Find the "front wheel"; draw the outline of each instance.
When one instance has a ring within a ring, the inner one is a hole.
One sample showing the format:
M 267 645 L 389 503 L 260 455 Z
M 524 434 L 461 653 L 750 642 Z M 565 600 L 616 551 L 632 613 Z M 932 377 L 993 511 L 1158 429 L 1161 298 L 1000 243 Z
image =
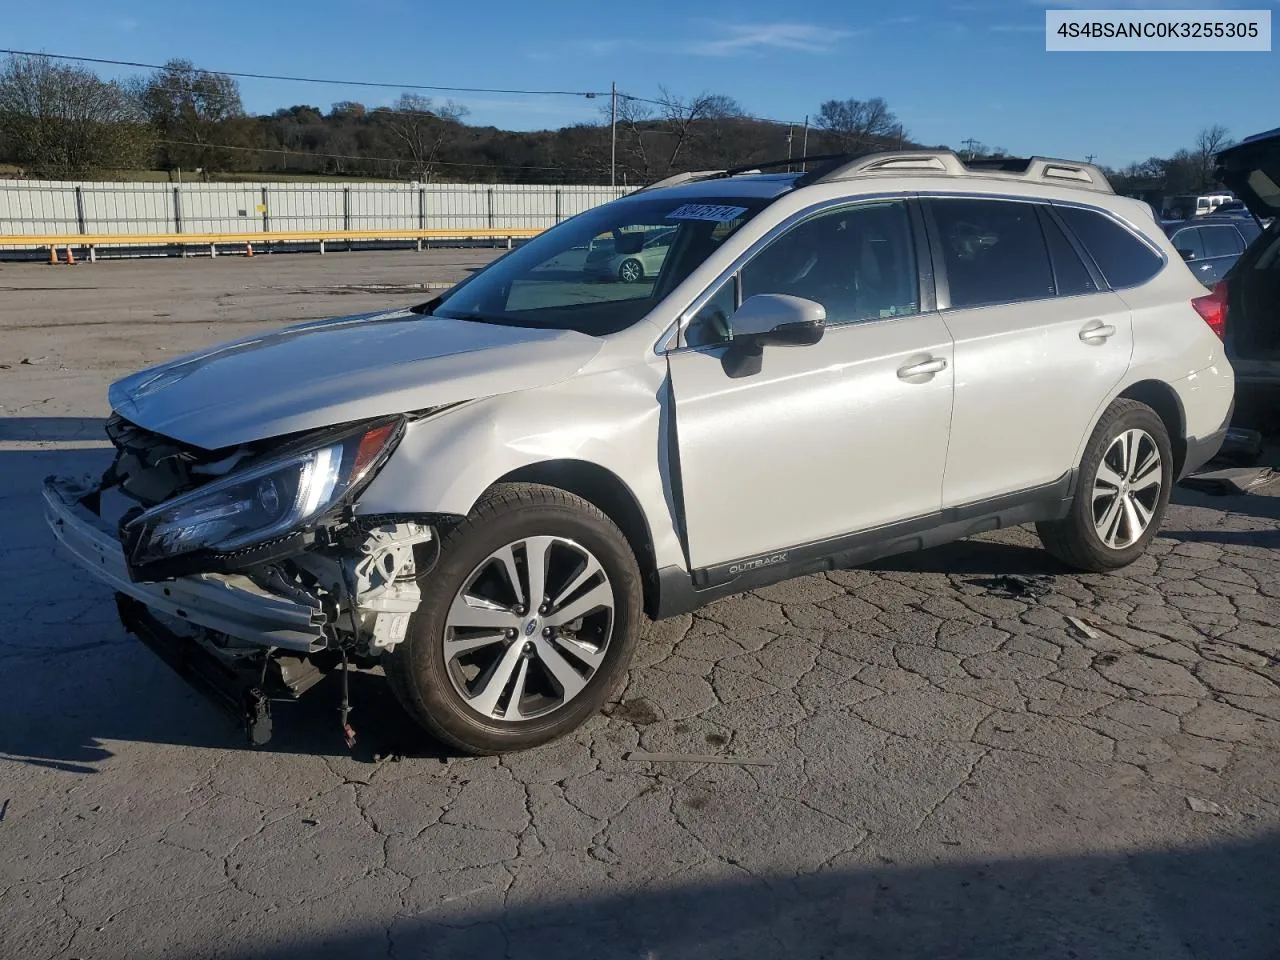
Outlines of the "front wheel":
M 641 580 L 636 561 L 624 536 L 604 514 L 588 502 L 556 488 L 532 484 L 502 484 L 485 496 L 465 520 L 442 537 L 440 560 L 421 586 L 423 597 L 405 639 L 384 659 L 391 687 L 406 708 L 428 730 L 446 742 L 471 754 L 492 754 L 528 748 L 563 736 L 597 712 L 622 681 L 639 635 L 642 609 Z
M 1138 558 L 1156 535 L 1167 510 L 1173 479 L 1173 458 L 1168 433 L 1162 420 L 1149 406 L 1123 398 L 1112 403 L 1104 413 L 1090 439 L 1081 462 L 1074 499 L 1068 516 L 1062 520 L 1037 524 L 1037 531 L 1046 549 L 1065 564 L 1083 571 L 1103 572 L 1124 567 Z

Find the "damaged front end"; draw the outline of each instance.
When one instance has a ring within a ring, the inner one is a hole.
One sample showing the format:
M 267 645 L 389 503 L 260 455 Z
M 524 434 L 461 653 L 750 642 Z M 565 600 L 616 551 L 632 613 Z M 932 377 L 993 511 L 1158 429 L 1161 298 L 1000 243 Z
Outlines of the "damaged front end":
M 270 734 L 270 700 L 298 697 L 335 666 L 344 670 L 342 727 L 349 743 L 355 738 L 347 722 L 345 671 L 350 663 L 368 663 L 403 640 L 421 597 L 417 581 L 434 563 L 435 517 L 357 517 L 353 503 L 395 448 L 405 427 L 402 417 L 352 424 L 227 450 L 207 451 L 157 435 L 114 415 L 106 428 L 117 455 L 101 479 L 81 482 L 49 477 L 44 490 L 47 519 L 60 543 L 81 566 L 114 588 L 122 623 L 193 684 L 242 718 L 252 743 L 263 743 Z

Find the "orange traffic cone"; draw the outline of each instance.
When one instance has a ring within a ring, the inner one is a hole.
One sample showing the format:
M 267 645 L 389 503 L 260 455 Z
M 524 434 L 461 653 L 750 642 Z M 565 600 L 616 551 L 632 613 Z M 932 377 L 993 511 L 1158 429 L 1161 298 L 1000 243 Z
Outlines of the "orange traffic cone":
M 55 265 L 59 263 L 57 255 L 56 247 L 50 245 L 49 252 L 49 263 Z
M 246 243 L 246 257 L 253 257 L 254 255 L 253 248 L 251 243 Z
M 69 265 L 76 265 L 77 262 L 73 254 L 72 249 L 69 245 L 65 248 L 66 254 L 66 263 Z

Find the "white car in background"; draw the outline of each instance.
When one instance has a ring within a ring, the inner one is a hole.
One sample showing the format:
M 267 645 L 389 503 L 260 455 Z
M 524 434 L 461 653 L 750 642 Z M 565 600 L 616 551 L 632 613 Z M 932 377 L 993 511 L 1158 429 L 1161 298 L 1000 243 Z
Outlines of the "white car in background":
M 44 493 L 53 533 L 88 572 L 114 586 L 124 626 L 244 717 L 255 741 L 269 733 L 269 700 L 298 695 L 328 670 L 381 663 L 396 697 L 427 730 L 465 752 L 496 753 L 545 743 L 588 720 L 622 684 L 646 617 L 665 618 L 767 583 L 926 547 L 1009 524 L 1035 523 L 1047 550 L 1074 569 L 1104 572 L 1134 562 L 1157 534 L 1174 482 L 1218 452 L 1232 411 L 1234 383 L 1214 305 L 1143 203 L 1115 196 L 1095 166 L 1044 159 L 965 164 L 950 152 L 904 152 L 830 161 L 805 174 L 721 172 L 678 177 L 566 220 L 421 307 L 312 323 L 232 342 L 125 378 L 111 387 L 113 459 L 92 481 L 50 479 Z M 599 293 L 580 251 L 601 235 L 629 238 L 607 256 L 639 258 L 646 279 Z

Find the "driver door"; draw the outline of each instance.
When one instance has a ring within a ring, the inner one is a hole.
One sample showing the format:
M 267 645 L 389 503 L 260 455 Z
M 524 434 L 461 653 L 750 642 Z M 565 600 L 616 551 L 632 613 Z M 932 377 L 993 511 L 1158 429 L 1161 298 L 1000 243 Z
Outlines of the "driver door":
M 922 310 L 918 263 L 925 247 L 904 199 L 847 204 L 819 211 L 769 242 L 697 309 L 682 346 L 669 353 L 688 555 L 693 569 L 719 568 L 725 576 L 742 561 L 777 561 L 776 553 L 940 511 L 953 394 L 952 339 L 936 310 Z M 823 303 L 828 315 L 824 337 L 813 346 L 765 346 L 759 373 L 732 377 L 722 363 L 736 307 L 748 296 L 762 293 L 790 294 Z

